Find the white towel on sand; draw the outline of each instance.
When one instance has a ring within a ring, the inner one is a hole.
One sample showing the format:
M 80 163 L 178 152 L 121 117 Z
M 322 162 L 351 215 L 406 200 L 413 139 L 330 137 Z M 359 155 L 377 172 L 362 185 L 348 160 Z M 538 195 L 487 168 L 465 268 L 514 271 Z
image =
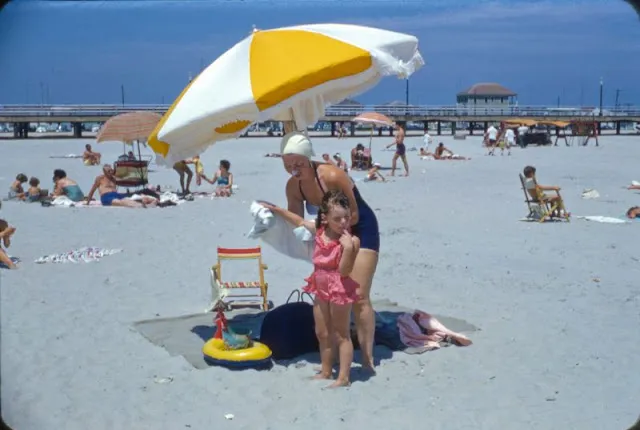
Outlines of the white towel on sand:
M 250 207 L 250 212 L 254 220 L 254 224 L 248 234 L 249 238 L 262 240 L 278 252 L 293 258 L 310 262 L 313 254 L 314 240 L 313 234 L 304 227 L 299 227 L 295 228 L 281 217 L 274 214 L 268 209 L 254 201 Z
M 614 224 L 627 223 L 628 221 L 618 218 L 602 216 L 576 216 L 577 219 L 581 219 L 603 223 L 610 223 Z

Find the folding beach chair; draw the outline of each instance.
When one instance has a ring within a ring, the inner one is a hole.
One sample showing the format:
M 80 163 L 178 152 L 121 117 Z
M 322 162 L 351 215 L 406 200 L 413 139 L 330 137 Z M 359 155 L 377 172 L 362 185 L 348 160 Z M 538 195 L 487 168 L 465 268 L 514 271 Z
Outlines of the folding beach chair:
M 143 187 L 148 184 L 148 166 L 149 162 L 146 160 L 120 160 L 115 162 L 114 163 L 114 174 L 116 181 L 116 185 L 119 187 Z
M 529 210 L 527 217 L 538 221 L 542 223 L 548 220 L 557 219 L 561 219 L 569 221 L 569 217 L 562 217 L 555 215 L 559 204 L 550 202 L 545 197 L 543 191 L 539 189 L 536 181 L 534 180 L 536 187 L 536 198 L 533 198 L 526 189 L 525 180 L 523 175 L 519 174 L 522 189 L 525 196 L 525 201 Z M 560 195 L 559 191 L 555 191 L 559 197 Z
M 211 304 L 207 311 L 211 311 L 220 300 L 228 307 L 231 308 L 236 304 L 243 306 L 260 306 L 264 311 L 268 310 L 268 302 L 267 297 L 268 285 L 265 281 L 264 276 L 264 271 L 268 269 L 268 266 L 262 262 L 261 248 L 224 248 L 218 247 L 217 250 L 218 259 L 216 264 L 212 266 L 210 272 L 212 293 Z M 244 281 L 223 281 L 222 274 L 222 260 L 257 260 L 258 266 L 258 280 Z

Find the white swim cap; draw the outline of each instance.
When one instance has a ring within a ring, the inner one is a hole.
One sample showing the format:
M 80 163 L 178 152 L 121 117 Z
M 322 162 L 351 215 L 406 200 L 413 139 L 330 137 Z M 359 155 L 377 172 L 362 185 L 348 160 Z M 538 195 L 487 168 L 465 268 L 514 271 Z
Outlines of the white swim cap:
M 281 141 L 281 154 L 283 155 L 294 154 L 303 156 L 309 159 L 315 155 L 312 145 L 308 137 L 300 132 L 296 131 L 286 134 Z

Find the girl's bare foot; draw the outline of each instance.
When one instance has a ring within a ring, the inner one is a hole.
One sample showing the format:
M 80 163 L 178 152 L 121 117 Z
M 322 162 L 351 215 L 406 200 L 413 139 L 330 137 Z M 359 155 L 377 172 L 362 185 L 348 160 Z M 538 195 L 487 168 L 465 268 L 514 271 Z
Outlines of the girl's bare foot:
M 351 385 L 349 380 L 342 380 L 338 379 L 330 385 L 324 388 L 329 389 L 331 389 L 344 387 L 348 387 Z
M 309 379 L 316 380 L 328 380 L 332 379 L 332 375 L 333 374 L 329 373 L 320 372 L 318 373 Z

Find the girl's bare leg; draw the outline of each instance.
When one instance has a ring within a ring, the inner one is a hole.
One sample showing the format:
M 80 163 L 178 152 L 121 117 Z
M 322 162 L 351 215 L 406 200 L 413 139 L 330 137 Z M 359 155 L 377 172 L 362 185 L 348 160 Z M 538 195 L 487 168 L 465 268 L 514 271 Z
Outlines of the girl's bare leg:
M 331 322 L 331 316 L 329 304 L 328 302 L 321 300 L 316 297 L 313 309 L 316 335 L 319 343 L 319 349 L 321 361 L 321 371 L 313 379 L 331 379 L 332 375 L 333 359 L 333 343 L 329 334 L 329 330 Z
M 350 386 L 350 374 L 351 364 L 353 360 L 353 346 L 350 334 L 350 323 L 351 305 L 344 305 L 330 304 L 331 320 L 331 332 L 337 347 L 339 358 L 339 371 L 337 380 L 328 387 L 330 388 Z

